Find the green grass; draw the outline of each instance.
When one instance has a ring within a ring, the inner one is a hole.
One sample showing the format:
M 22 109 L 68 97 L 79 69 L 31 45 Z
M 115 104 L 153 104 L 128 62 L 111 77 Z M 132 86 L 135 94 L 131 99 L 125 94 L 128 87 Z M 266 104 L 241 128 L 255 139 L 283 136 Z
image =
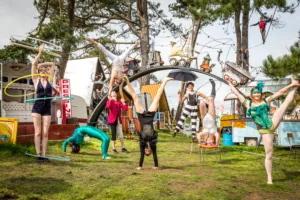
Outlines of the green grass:
M 111 148 L 109 152 L 112 160 L 101 160 L 100 141 L 92 139 L 82 145 L 80 154 L 70 154 L 64 155 L 61 151 L 62 142 L 49 142 L 48 151 L 49 155 L 64 156 L 71 158 L 71 162 L 53 161 L 46 163 L 37 163 L 34 158 L 25 156 L 25 152 L 34 153 L 34 146 L 25 147 L 0 144 L 0 199 L 91 199 L 300 199 L 300 154 L 297 159 L 287 157 L 288 150 L 275 147 L 274 153 L 277 158 L 273 160 L 273 185 L 267 185 L 263 157 L 241 153 L 242 150 L 263 154 L 263 146 L 257 152 L 254 147 L 236 146 L 222 148 L 222 160 L 217 162 L 215 154 L 207 152 L 204 163 L 200 163 L 200 151 L 194 143 L 194 152 L 190 154 L 190 144 L 191 139 L 179 134 L 175 139 L 167 132 L 159 132 L 158 153 L 160 170 L 156 171 L 151 169 L 153 162 L 152 156 L 145 158 L 144 169 L 140 171 L 134 170 L 138 166 L 139 154 L 139 148 L 137 140 L 126 140 L 126 146 L 130 153 L 111 154 Z M 118 142 L 118 148 L 120 152 L 120 146 Z M 66 150 L 70 153 L 70 147 Z

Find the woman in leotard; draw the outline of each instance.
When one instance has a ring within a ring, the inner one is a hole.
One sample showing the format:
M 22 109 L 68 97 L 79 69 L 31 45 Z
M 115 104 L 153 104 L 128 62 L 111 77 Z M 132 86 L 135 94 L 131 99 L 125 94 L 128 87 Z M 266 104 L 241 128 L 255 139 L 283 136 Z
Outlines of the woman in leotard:
M 48 140 L 48 131 L 50 126 L 51 120 L 51 103 L 52 99 L 44 99 L 46 100 L 40 99 L 42 100 L 36 100 L 32 108 L 32 115 L 35 133 L 34 141 L 35 143 L 36 153 L 39 157 L 41 155 L 40 150 L 41 136 L 42 132 L 42 156 L 46 156 L 46 152 Z M 47 69 L 44 64 L 38 64 L 41 55 L 45 44 L 42 44 L 39 49 L 39 52 L 32 64 L 32 69 L 31 74 L 41 74 L 41 77 L 33 76 L 32 75 L 32 79 L 36 93 L 36 98 L 52 97 L 52 84 L 53 80 L 52 79 L 54 75 L 55 67 L 54 63 L 51 64 L 50 69 L 50 77 L 44 75 L 42 74 L 47 74 Z M 48 160 L 47 158 L 37 157 L 38 160 Z
M 102 158 L 105 159 L 110 159 L 110 157 L 108 155 L 108 150 L 110 139 L 104 131 L 103 133 L 103 131 L 91 126 L 82 126 L 77 128 L 76 128 L 72 136 L 65 141 L 62 146 L 63 153 L 64 152 L 66 152 L 66 148 L 68 143 L 72 143 L 72 152 L 75 153 L 79 153 L 80 149 L 80 145 L 83 143 L 85 134 L 86 135 L 89 136 L 89 137 L 98 139 L 102 141 L 101 147 L 102 151 Z
M 127 76 L 124 76 L 125 81 L 126 80 L 129 92 L 129 93 L 132 97 L 141 128 L 141 132 L 139 133 L 140 143 L 140 153 L 141 153 L 140 157 L 139 166 L 136 170 L 141 170 L 143 165 L 144 157 L 145 154 L 150 156 L 151 150 L 153 154 L 154 164 L 153 170 L 154 169 L 158 169 L 158 162 L 156 149 L 157 137 L 158 136 L 156 131 L 155 131 L 153 126 L 154 118 L 158 108 L 160 99 L 163 93 L 165 85 L 166 85 L 168 81 L 173 80 L 173 78 L 169 78 L 163 81 L 155 96 L 151 105 L 147 111 L 145 110 L 144 109 L 135 92 Z
M 262 97 L 262 93 L 263 83 L 258 83 L 256 87 L 252 88 L 250 97 L 250 101 L 240 94 L 238 90 L 233 86 L 231 82 L 230 77 L 226 76 L 225 75 L 225 79 L 228 83 L 233 92 L 238 98 L 241 103 L 248 109 L 247 114 L 252 117 L 257 126 L 259 133 L 262 134 L 262 137 L 264 145 L 266 157 L 265 158 L 265 164 L 267 175 L 267 183 L 272 185 L 272 162 L 273 148 L 274 132 L 278 127 L 283 116 L 287 108 L 294 98 L 295 93 L 297 89 L 300 85 L 300 83 L 293 78 L 291 84 L 285 87 L 278 92 L 264 99 Z M 274 100 L 285 94 L 289 89 L 291 89 L 289 93 L 284 101 L 276 111 L 273 115 L 272 119 L 268 118 L 268 113 L 270 109 L 269 103 Z
M 125 61 L 129 54 L 133 49 L 139 45 L 139 42 L 137 42 L 120 55 L 119 56 L 115 55 L 109 51 L 101 44 L 89 38 L 86 38 L 86 40 L 90 42 L 95 46 L 101 49 L 104 54 L 113 62 L 111 72 L 111 77 L 110 81 L 109 90 L 108 96 L 111 96 L 111 94 L 113 87 L 114 83 L 116 83 L 116 85 L 120 85 L 123 79 L 123 66 Z

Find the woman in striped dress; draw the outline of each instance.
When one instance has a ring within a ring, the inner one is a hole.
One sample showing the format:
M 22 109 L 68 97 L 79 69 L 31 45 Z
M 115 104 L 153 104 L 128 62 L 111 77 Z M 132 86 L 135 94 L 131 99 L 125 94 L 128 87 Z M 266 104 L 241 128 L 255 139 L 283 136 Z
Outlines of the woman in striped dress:
M 180 98 L 179 103 L 183 103 L 187 98 L 187 104 L 186 104 L 179 120 L 177 123 L 174 133 L 173 132 L 173 137 L 175 137 L 178 132 L 183 129 L 183 127 L 185 120 L 190 115 L 192 128 L 191 130 L 193 135 L 195 135 L 197 122 L 198 110 L 198 101 L 197 103 L 198 96 L 200 96 L 208 101 L 208 97 L 203 94 L 199 92 L 195 92 L 194 89 L 194 84 L 191 82 L 189 82 L 187 86 L 187 91 L 182 100 Z

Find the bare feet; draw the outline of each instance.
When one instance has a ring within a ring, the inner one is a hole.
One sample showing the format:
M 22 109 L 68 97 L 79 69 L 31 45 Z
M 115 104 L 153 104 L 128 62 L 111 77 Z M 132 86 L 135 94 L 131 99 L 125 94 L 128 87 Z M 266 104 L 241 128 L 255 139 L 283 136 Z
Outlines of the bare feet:
M 158 167 L 152 167 L 153 170 L 160 170 L 160 168 Z
M 174 80 L 174 78 L 167 77 L 163 82 L 164 83 L 166 83 L 171 80 Z
M 141 167 L 137 167 L 136 170 L 141 170 L 143 168 Z
M 267 183 L 268 184 L 273 184 L 272 179 L 273 178 L 269 177 Z

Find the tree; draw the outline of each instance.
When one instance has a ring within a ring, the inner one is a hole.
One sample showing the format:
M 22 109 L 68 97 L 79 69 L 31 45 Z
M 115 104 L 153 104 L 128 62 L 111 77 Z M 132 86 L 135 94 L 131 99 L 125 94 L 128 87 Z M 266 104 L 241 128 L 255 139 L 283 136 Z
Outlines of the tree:
M 213 0 L 208 1 L 206 0 L 181 0 L 181 2 L 186 3 L 189 8 L 192 9 L 193 17 L 198 15 L 194 13 L 201 11 L 200 7 L 206 4 L 204 3 L 209 3 L 211 9 L 207 14 L 206 18 L 214 21 L 217 19 L 221 20 L 225 24 L 229 23 L 233 18 L 236 36 L 236 49 L 237 47 L 236 63 L 241 66 L 242 62 L 242 51 L 245 49 L 249 49 L 248 44 L 249 15 L 251 10 L 253 11 L 255 10 L 260 13 L 265 13 L 261 10 L 266 10 L 278 8 L 278 12 L 285 12 L 294 13 L 295 9 L 299 4 L 299 0 L 297 0 L 298 4 L 296 5 L 292 4 L 287 6 L 287 0 L 280 0 L 276 1 L 270 0 L 256 0 L 252 1 L 248 0 L 223 0 L 225 1 Z M 244 69 L 249 70 L 249 59 L 243 63 Z M 279 19 L 275 19 L 277 24 L 279 28 Z M 185 14 L 185 12 L 182 13 Z
M 157 36 L 161 30 L 169 29 L 173 35 L 180 33 L 179 27 L 172 23 L 172 21 L 166 18 L 166 16 L 160 8 L 160 4 L 158 3 L 151 2 L 147 0 L 125 0 L 120 3 L 118 7 L 112 7 L 106 8 L 108 12 L 110 12 L 115 19 L 119 21 L 122 31 L 118 36 L 127 37 L 129 33 L 133 33 L 140 41 L 141 55 L 142 60 L 141 65 L 141 70 L 145 70 L 150 67 L 149 63 L 150 41 L 150 35 L 153 37 Z M 150 84 L 150 77 L 151 76 L 147 75 L 141 78 L 141 84 Z
M 84 35 L 88 35 L 90 33 L 94 33 L 102 37 L 106 38 L 113 33 L 108 29 L 103 26 L 113 20 L 114 18 L 102 8 L 112 6 L 117 6 L 119 2 L 118 0 L 114 1 L 105 0 L 101 1 L 91 0 L 40 0 L 39 2 L 35 1 L 34 4 L 40 14 L 39 18 L 40 20 L 38 27 L 31 33 L 35 36 L 62 46 L 62 51 L 59 65 L 60 71 L 60 77 L 63 77 L 67 63 L 72 53 L 83 51 L 85 53 L 86 53 L 93 48 L 83 42 Z
M 22 48 L 19 48 L 15 46 L 11 45 L 6 45 L 8 46 L 4 46 L 4 48 L 0 50 L 0 60 L 7 61 L 12 61 L 12 60 L 16 61 L 20 63 L 28 63 L 29 61 L 28 56 L 31 55 L 32 55 L 33 51 L 31 50 L 26 49 Z
M 192 29 L 193 27 L 192 36 L 192 49 L 194 53 L 194 51 L 198 35 L 201 28 L 213 22 L 217 19 L 214 15 L 210 14 L 214 12 L 214 5 L 210 2 L 212 1 L 206 1 L 182 0 L 176 0 L 176 3 L 173 3 L 169 5 L 169 9 L 172 13 L 174 17 L 183 18 L 192 18 Z
M 91 48 L 82 41 L 83 35 L 87 35 L 91 33 L 95 34 L 101 38 L 123 37 L 127 38 L 131 32 L 140 39 L 141 43 L 142 69 L 148 68 L 149 40 L 149 33 L 155 36 L 163 29 L 167 26 L 171 29 L 176 29 L 176 27 L 170 20 L 166 20 L 162 10 L 159 9 L 159 4 L 152 3 L 146 0 L 138 0 L 134 1 L 126 0 L 115 0 L 117 1 L 104 0 L 100 1 L 96 0 L 41 0 L 35 4 L 40 14 L 40 23 L 36 30 L 36 34 L 55 42 L 63 44 L 63 49 L 60 67 L 60 74 L 63 76 L 66 64 L 71 53 L 78 50 L 87 53 Z M 50 19 L 50 23 L 44 23 L 46 19 Z M 145 79 L 145 83 L 149 83 L 149 77 Z M 160 19 L 162 19 L 162 23 L 159 23 Z M 147 11 L 151 9 L 151 13 Z M 52 32 L 52 35 L 47 33 Z
M 263 65 L 262 69 L 264 74 L 269 77 L 272 78 L 277 79 L 285 77 L 292 74 L 296 75 L 296 78 L 300 79 L 300 42 L 298 42 L 289 48 L 290 52 L 289 56 L 287 54 L 275 59 L 270 55 L 263 61 Z M 300 33 L 299 31 L 299 35 L 300 37 Z

